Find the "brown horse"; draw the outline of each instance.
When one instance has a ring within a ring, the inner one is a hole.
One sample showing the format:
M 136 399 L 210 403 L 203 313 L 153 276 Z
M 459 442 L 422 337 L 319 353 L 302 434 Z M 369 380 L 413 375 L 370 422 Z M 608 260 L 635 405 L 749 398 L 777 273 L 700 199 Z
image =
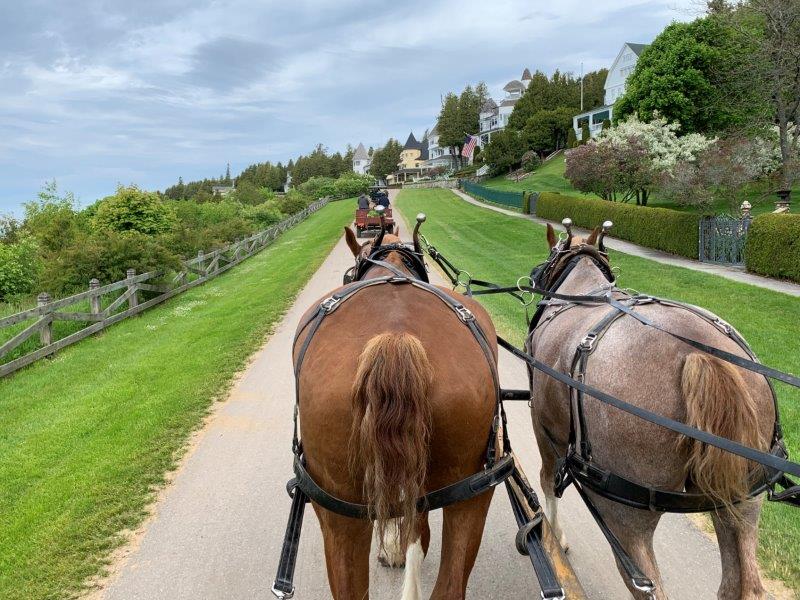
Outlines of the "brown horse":
M 585 383 L 640 407 L 763 451 L 769 448 L 776 417 L 771 389 L 764 377 L 699 352 L 672 337 L 625 316 L 612 322 L 601 338 L 593 341 L 585 369 Z M 684 437 L 584 396 L 586 436 L 591 445 L 592 460 L 601 467 L 640 484 L 671 491 L 698 491 L 725 506 L 711 514 L 719 543 L 722 563 L 721 599 L 752 599 L 765 597 L 756 562 L 757 529 L 761 500 L 746 500 L 754 475 L 753 465 L 746 460 Z M 536 370 L 531 375 L 533 425 L 542 458 L 541 484 L 546 496 L 547 515 L 556 534 L 560 535 L 554 491 L 557 458 L 566 454 L 569 436 L 571 396 L 569 388 Z M 546 306 L 526 346 L 536 359 L 569 374 L 577 349 L 589 331 L 609 313 L 609 305 L 566 305 L 556 301 Z M 653 548 L 653 535 L 662 513 L 628 507 L 588 492 L 603 517 L 631 557 L 656 586 L 655 598 L 666 599 Z M 586 239 L 573 237 L 569 246 L 574 250 L 555 262 L 543 286 L 562 294 L 585 295 L 613 287 L 601 267 L 608 267 L 606 257 L 597 249 L 598 229 Z M 653 302 L 636 306 L 636 311 L 670 331 L 747 358 L 746 352 L 722 330 L 725 326 L 684 307 Z M 558 242 L 552 227 L 548 225 L 547 240 L 552 250 Z M 636 598 L 648 598 L 625 578 L 629 588 Z M 567 260 L 575 266 L 565 270 Z
M 430 292 L 407 285 L 381 284 L 359 291 L 322 322 L 305 355 L 299 379 L 299 410 L 306 467 L 311 476 L 327 492 L 346 501 L 370 505 L 380 547 L 389 564 L 406 564 L 402 599 L 421 599 L 420 566 L 430 540 L 427 513 L 416 513 L 416 498 L 482 470 L 486 456 L 487 442 L 495 410 L 496 389 L 490 365 L 472 334 L 448 306 Z M 334 598 L 360 600 L 368 597 L 370 547 L 373 534 L 373 521 L 342 516 L 313 503 L 323 534 L 329 584 Z M 492 491 L 444 508 L 441 562 L 432 598 L 462 599 L 478 551 Z M 493 359 L 496 363 L 495 329 L 485 310 L 473 300 L 441 288 L 470 310 L 492 344 Z M 373 242 L 360 243 L 351 229 L 345 228 L 347 244 L 357 258 L 371 253 Z M 398 252 L 391 252 L 382 259 L 405 273 L 410 273 Z M 367 279 L 392 274 L 388 269 L 373 264 L 360 278 Z M 398 237 L 386 234 L 382 244 L 400 244 Z

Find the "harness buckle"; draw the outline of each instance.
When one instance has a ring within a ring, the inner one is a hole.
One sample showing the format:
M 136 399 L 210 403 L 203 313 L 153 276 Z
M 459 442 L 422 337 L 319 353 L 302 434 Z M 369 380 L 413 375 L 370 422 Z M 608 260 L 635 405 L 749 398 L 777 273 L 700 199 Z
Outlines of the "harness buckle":
M 632 586 L 640 591 L 644 592 L 647 595 L 648 599 L 655 599 L 655 593 L 654 595 L 655 586 L 651 580 L 646 578 L 637 578 L 635 577 L 631 579 Z
M 322 301 L 320 306 L 325 313 L 329 313 L 332 312 L 342 299 L 332 296 Z
M 277 582 L 272 586 L 271 591 L 274 596 L 280 600 L 287 600 L 291 599 L 294 595 L 294 587 L 288 592 L 281 590 L 277 589 Z
M 466 323 L 467 322 L 476 320 L 473 313 L 468 309 L 462 305 L 460 305 L 455 308 L 455 310 L 461 320 Z
M 579 344 L 579 348 L 583 351 L 587 352 L 591 352 L 598 337 L 597 333 L 589 332 L 584 337 Z

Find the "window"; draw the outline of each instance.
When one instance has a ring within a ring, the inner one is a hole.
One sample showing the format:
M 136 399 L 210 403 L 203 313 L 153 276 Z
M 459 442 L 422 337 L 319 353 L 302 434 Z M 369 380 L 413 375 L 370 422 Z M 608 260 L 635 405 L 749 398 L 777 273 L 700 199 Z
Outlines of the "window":
M 610 118 L 610 114 L 608 110 L 593 114 L 592 116 L 592 124 L 601 124 L 605 120 Z

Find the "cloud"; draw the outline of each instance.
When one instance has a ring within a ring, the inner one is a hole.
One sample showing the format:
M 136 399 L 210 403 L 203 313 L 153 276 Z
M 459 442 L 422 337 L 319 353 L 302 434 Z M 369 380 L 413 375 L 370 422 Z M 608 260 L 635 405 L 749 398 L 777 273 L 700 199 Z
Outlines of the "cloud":
M 505 81 L 519 77 L 523 68 L 578 71 L 582 61 L 587 71 L 609 65 L 624 41 L 649 42 L 670 20 L 692 18 L 686 11 L 693 0 L 608 0 L 587 10 L 584 0 L 494 0 L 489 9 L 484 1 L 397 2 L 360 0 L 138 0 L 99 0 L 62 3 L 33 0 L 21 4 L 0 3 L 0 22 L 5 23 L 0 50 L 0 212 L 14 209 L 34 196 L 42 182 L 53 177 L 87 203 L 112 192 L 117 182 L 135 182 L 147 188 L 163 189 L 182 175 L 185 180 L 220 174 L 228 161 L 235 172 L 258 160 L 286 161 L 320 143 L 337 150 L 349 144 L 381 145 L 389 136 L 405 138 L 411 128 L 418 133 L 435 122 L 441 95 L 484 80 L 498 96 Z

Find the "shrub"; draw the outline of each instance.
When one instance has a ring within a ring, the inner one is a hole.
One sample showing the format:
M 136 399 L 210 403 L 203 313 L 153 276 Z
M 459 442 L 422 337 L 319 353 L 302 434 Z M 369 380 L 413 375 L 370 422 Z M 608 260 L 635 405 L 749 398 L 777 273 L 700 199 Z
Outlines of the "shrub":
M 41 267 L 41 262 L 39 256 L 39 248 L 35 240 L 29 237 L 22 237 L 14 243 L 8 244 L 0 244 L 0 300 L 8 299 L 13 296 L 31 293 L 34 289 Z
M 535 151 L 531 150 L 524 154 L 521 161 L 522 167 L 526 172 L 532 172 L 539 167 L 542 161 L 538 154 Z
M 107 197 L 101 201 L 97 207 L 93 220 L 94 227 L 99 230 L 121 232 L 132 231 L 150 235 L 168 231 L 176 222 L 175 214 L 159 197 L 156 193 L 144 191 L 135 186 L 119 186 L 115 195 Z
M 242 213 L 242 217 L 252 222 L 258 230 L 262 230 L 281 221 L 285 217 L 278 208 L 277 200 L 265 202 L 259 205 L 245 208 Z
M 277 205 L 280 211 L 285 215 L 292 215 L 305 209 L 310 202 L 309 197 L 297 190 L 290 190 L 283 196 L 278 198 Z
M 90 279 L 97 278 L 103 285 L 126 278 L 127 269 L 132 268 L 141 273 L 156 271 L 165 271 L 180 268 L 179 258 L 156 238 L 136 231 L 119 232 L 105 231 L 88 235 L 47 263 L 42 273 L 43 288 L 52 293 L 60 294 L 86 288 Z
M 800 215 L 792 214 L 765 214 L 757 217 L 753 220 L 748 233 L 745 250 L 745 262 L 748 270 L 766 276 L 788 279 L 800 282 Z
M 43 252 L 57 252 L 73 243 L 75 238 L 83 231 L 88 230 L 87 211 L 77 212 L 75 208 L 75 200 L 71 192 L 61 194 L 57 188 L 56 182 L 52 181 L 44 185 L 38 195 L 38 200 L 25 203 L 25 212 L 24 227 L 37 241 Z
M 577 137 L 574 128 L 570 127 L 567 136 L 566 147 L 569 149 L 575 148 L 578 144 Z
M 536 205 L 536 216 L 553 221 L 560 221 L 565 217 L 571 218 L 576 226 L 590 229 L 601 225 L 604 220 L 611 220 L 615 224 L 610 235 L 644 246 L 695 259 L 698 257 L 699 237 L 699 225 L 702 215 L 659 208 L 640 207 L 601 200 L 568 196 L 550 192 L 544 192 L 539 195 Z
M 368 175 L 361 175 L 349 172 L 340 176 L 333 184 L 334 190 L 333 196 L 337 198 L 345 198 L 357 196 L 366 192 L 375 182 L 374 176 Z M 311 196 L 316 199 L 322 196 Z
M 330 177 L 320 176 L 315 176 L 310 178 L 299 186 L 299 190 L 308 197 L 316 199 L 323 197 L 332 197 L 336 195 L 335 182 L 336 180 Z

